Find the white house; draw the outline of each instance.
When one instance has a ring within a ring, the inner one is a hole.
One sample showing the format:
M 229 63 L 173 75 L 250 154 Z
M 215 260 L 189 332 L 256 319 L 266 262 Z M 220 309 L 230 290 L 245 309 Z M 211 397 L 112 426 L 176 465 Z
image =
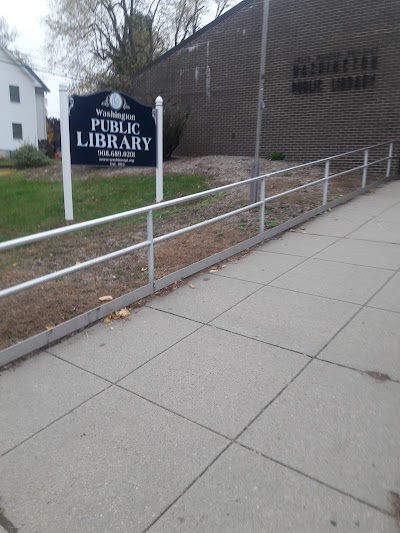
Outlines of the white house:
M 0 44 L 0 157 L 6 157 L 23 143 L 28 143 L 38 146 L 38 142 L 46 139 L 46 122 L 45 93 L 50 91 L 31 68 L 20 63 L 13 54 Z

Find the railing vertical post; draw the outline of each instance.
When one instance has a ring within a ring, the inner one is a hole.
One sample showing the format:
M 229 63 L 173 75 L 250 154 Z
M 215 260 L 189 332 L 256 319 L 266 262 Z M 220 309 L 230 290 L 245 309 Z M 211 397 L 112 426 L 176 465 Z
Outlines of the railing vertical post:
M 389 145 L 389 152 L 388 156 L 389 158 L 387 164 L 386 178 L 390 178 L 391 164 L 393 156 L 393 143 L 392 141 Z
M 150 243 L 148 249 L 148 279 L 149 285 L 151 285 L 154 291 L 154 245 L 153 222 L 153 213 L 151 209 L 147 214 L 147 239 Z
M 161 96 L 158 96 L 155 101 L 156 109 L 156 134 L 157 138 L 156 159 L 156 202 L 158 203 L 163 201 L 163 100 Z
M 262 203 L 260 207 L 260 234 L 264 232 L 265 228 L 265 181 L 265 177 L 263 177 L 261 181 L 261 185 L 260 200 Z
M 364 165 L 362 177 L 362 188 L 364 188 L 366 187 L 367 179 L 368 167 L 369 155 L 369 151 L 367 148 L 364 152 L 364 161 L 363 165 Z
M 330 160 L 325 161 L 325 169 L 324 178 L 325 178 L 323 190 L 323 205 L 326 205 L 328 200 L 329 177 L 330 169 Z

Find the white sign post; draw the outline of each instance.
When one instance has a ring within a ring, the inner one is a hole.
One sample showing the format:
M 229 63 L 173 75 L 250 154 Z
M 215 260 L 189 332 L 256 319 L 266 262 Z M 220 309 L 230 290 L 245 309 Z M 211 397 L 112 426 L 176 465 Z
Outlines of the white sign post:
M 70 142 L 69 121 L 69 115 L 68 90 L 67 85 L 63 84 L 59 84 L 60 108 L 60 122 L 61 138 L 62 160 L 63 183 L 65 220 L 68 221 L 73 221 L 73 207 L 72 190 L 71 167 Z
M 156 174 L 156 203 L 163 201 L 163 100 L 161 96 L 158 96 L 155 102 L 156 106 L 156 119 L 157 141 Z

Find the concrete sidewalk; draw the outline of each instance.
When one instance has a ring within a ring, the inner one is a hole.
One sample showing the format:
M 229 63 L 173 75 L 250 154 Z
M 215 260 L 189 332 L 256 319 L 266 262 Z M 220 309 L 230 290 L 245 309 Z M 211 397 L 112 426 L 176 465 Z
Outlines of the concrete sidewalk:
M 186 285 L 134 312 L 129 319 L 108 325 L 99 324 L 0 374 L 0 529 L 30 533 L 194 532 L 398 532 L 393 515 L 400 482 L 400 182 L 395 182 L 332 211 L 226 265 L 216 273 L 199 274 Z

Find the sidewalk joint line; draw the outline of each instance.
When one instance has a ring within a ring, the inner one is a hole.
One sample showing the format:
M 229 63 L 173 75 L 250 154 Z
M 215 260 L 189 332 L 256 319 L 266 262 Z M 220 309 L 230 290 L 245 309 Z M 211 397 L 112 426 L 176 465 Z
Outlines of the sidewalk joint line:
M 182 414 L 164 405 L 160 404 L 155 401 L 148 398 L 119 384 L 115 384 L 114 386 L 131 394 L 149 403 L 170 413 L 171 414 L 183 419 L 188 422 L 194 424 L 223 438 L 228 441 L 233 442 L 233 438 L 221 433 L 214 429 L 209 427 Z
M 141 532 L 143 533 L 147 533 L 158 520 L 182 497 L 188 492 L 193 485 L 208 471 L 211 467 L 222 455 L 224 453 L 229 449 L 233 442 L 229 442 L 225 448 L 217 454 L 217 456 L 208 464 L 206 468 L 202 470 L 198 476 L 182 491 L 180 495 L 175 498 L 151 523 Z
M 333 365 L 338 367 L 357 372 L 363 375 L 368 375 L 368 372 L 374 372 L 371 370 L 362 370 L 362 369 L 351 366 L 322 358 L 318 356 L 317 360 L 323 362 Z M 400 384 L 400 380 L 395 379 L 388 376 L 389 377 L 385 377 L 385 381 L 388 381 L 393 383 Z
M 48 424 L 37 431 L 9 449 L 4 452 L 0 454 L 0 459 L 6 455 L 33 438 L 60 420 L 67 416 L 86 403 L 90 401 L 107 390 L 114 385 L 111 384 L 106 387 L 94 395 L 87 399 L 82 402 L 76 406 L 52 421 Z
M 356 263 L 352 263 L 345 261 L 337 261 L 330 259 L 315 257 L 314 260 L 320 261 L 329 262 L 337 264 L 349 265 L 353 266 L 357 266 L 366 268 L 370 268 L 378 270 L 382 270 L 386 271 L 397 272 L 398 268 L 380 267 L 374 266 Z M 369 241 L 367 242 L 371 242 L 373 241 Z
M 264 453 L 257 450 L 245 444 L 238 442 L 240 443 L 234 443 L 250 451 L 262 456 L 262 457 L 275 463 L 294 472 L 327 488 L 335 491 L 342 495 L 350 498 L 377 511 L 390 517 L 394 518 L 394 514 L 393 514 L 385 509 L 377 506 L 354 495 L 327 483 L 304 472 L 279 460 L 269 456 Z

